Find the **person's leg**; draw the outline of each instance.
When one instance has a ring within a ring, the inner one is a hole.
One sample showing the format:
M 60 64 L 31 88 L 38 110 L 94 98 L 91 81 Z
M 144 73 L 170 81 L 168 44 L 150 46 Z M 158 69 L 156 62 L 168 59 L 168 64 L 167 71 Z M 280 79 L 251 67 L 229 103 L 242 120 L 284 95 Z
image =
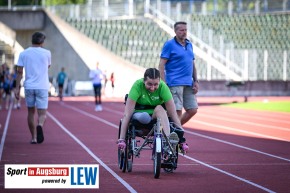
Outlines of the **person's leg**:
M 183 105 L 185 109 L 185 111 L 181 116 L 181 124 L 183 125 L 191 119 L 197 112 L 198 106 L 196 98 L 196 96 L 193 92 L 192 88 L 188 86 L 186 86 L 185 88 L 184 86 L 183 97 Z
M 97 88 L 98 104 L 99 104 L 103 103 L 101 101 L 101 87 L 102 89 L 101 83 Z
M 38 125 L 42 127 L 43 127 L 46 119 L 46 109 L 37 109 L 38 117 Z
M 97 91 L 96 89 L 97 93 L 96 91 L 98 101 L 97 102 L 97 111 L 102 111 L 102 108 L 101 103 L 102 105 L 101 96 L 101 91 L 102 87 L 101 84 L 97 86 Z
M 38 115 L 37 124 L 38 124 L 36 128 L 37 130 L 37 143 L 41 143 L 44 141 L 43 130 L 44 125 L 46 118 L 46 113 L 48 106 L 48 91 L 46 90 L 36 90 L 36 106 Z
M 60 84 L 59 87 L 59 96 L 60 100 L 62 100 L 63 94 L 63 85 Z
M 162 106 L 160 105 L 159 105 L 155 107 L 152 117 L 153 119 L 158 118 L 162 119 L 161 120 L 161 124 L 163 128 L 163 130 L 166 136 L 169 136 L 170 134 L 170 129 L 168 117 L 166 112 Z
M 5 99 L 6 105 L 6 109 L 8 109 L 10 104 L 11 95 L 11 91 L 9 90 L 7 90 L 6 93 Z
M 32 142 L 36 143 L 37 133 L 36 134 L 35 119 L 35 100 L 35 90 L 29 90 L 25 89 L 25 97 L 26 105 L 28 109 L 28 115 L 27 117 L 28 125 L 32 138 L 31 142 Z
M 99 104 L 98 103 L 98 101 L 97 96 L 98 98 L 97 91 L 97 86 L 95 85 L 93 85 L 95 98 L 95 105 Z
M 172 94 L 174 102 L 176 109 L 177 114 L 180 119 L 181 119 L 182 115 L 183 101 L 183 88 L 185 87 L 181 86 L 177 86 L 173 87 L 170 87 L 170 90 Z
M 28 107 L 28 115 L 27 119 L 30 132 L 32 137 L 32 141 L 30 142 L 36 142 L 36 138 L 37 136 L 34 117 L 35 111 L 35 107 Z
M 136 120 L 142 124 L 146 124 L 145 125 L 150 123 L 152 119 L 150 115 L 146 112 L 135 112 L 132 116 L 132 120 Z

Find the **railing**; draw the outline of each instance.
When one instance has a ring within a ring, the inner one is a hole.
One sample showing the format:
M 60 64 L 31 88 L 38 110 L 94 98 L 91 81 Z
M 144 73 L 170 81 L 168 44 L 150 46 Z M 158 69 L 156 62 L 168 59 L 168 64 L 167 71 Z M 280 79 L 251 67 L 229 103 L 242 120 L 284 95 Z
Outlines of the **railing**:
M 189 39 L 193 42 L 194 51 L 196 55 L 203 59 L 207 61 L 208 65 L 215 67 L 216 69 L 227 77 L 227 79 L 238 80 L 242 80 L 242 76 L 243 70 L 236 64 L 229 60 L 224 56 L 218 52 L 191 33 L 187 31 L 187 35 Z M 164 23 L 167 27 L 163 25 L 164 30 L 165 30 L 172 35 L 174 34 L 173 29 L 174 21 L 159 11 L 154 8 L 150 6 L 148 10 L 149 10 L 149 13 L 147 13 L 147 18 L 149 14 L 157 18 Z M 238 73 L 234 72 L 228 68 L 234 68 Z M 207 78 L 210 79 L 210 73 Z M 170 30 L 168 27 L 172 28 Z

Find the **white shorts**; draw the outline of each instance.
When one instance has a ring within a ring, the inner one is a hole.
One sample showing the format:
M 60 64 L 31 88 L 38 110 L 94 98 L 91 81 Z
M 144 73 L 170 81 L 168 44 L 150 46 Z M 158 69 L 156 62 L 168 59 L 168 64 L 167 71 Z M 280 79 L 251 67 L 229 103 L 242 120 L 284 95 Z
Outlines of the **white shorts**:
M 25 89 L 25 94 L 26 106 L 29 107 L 36 107 L 38 109 L 47 109 L 48 107 L 48 90 L 42 89 Z

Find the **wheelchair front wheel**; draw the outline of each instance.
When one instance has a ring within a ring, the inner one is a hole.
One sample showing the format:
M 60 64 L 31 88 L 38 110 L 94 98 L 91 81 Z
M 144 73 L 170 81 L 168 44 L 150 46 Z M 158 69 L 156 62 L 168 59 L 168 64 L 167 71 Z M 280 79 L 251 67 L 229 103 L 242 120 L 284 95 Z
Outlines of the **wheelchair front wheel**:
M 154 161 L 154 178 L 159 178 L 160 174 L 161 164 L 161 152 L 155 152 L 154 159 L 153 157 Z
M 165 160 L 164 158 L 164 163 L 163 163 L 165 167 L 163 168 L 166 173 L 172 173 L 174 169 L 175 170 L 177 168 L 178 158 L 178 144 L 175 149 L 174 155 L 166 155 Z

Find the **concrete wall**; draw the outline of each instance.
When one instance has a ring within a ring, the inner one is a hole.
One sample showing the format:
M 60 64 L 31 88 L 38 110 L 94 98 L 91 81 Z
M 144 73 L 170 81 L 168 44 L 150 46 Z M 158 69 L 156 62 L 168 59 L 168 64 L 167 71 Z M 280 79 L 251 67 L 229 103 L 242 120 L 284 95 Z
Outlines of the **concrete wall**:
M 16 39 L 23 48 L 28 48 L 31 44 L 31 36 L 33 32 L 38 31 L 43 31 L 47 37 L 45 41 L 44 47 L 50 50 L 52 54 L 52 65 L 49 71 L 50 77 L 55 77 L 60 70 L 62 66 L 64 66 L 71 79 L 80 80 L 87 80 L 89 69 L 82 59 L 78 55 L 72 48 L 51 20 L 44 11 L 0 11 L 0 20 L 7 25 L 12 29 L 16 31 Z
M 16 31 L 16 39 L 23 48 L 28 48 L 31 44 L 31 36 L 34 31 L 43 31 L 47 37 L 44 46 L 45 48 L 50 50 L 52 54 L 52 65 L 49 71 L 50 77 L 56 77 L 61 68 L 64 66 L 70 80 L 83 81 L 87 81 L 89 80 L 88 76 L 90 69 L 94 69 L 98 61 L 100 67 L 103 71 L 107 70 L 108 74 L 115 72 L 115 96 L 124 96 L 124 94 L 128 92 L 131 86 L 135 80 L 142 77 L 145 69 L 134 65 L 115 55 L 107 50 L 103 47 L 87 37 L 53 14 L 44 10 L 32 11 L 0 11 L 0 21 Z

